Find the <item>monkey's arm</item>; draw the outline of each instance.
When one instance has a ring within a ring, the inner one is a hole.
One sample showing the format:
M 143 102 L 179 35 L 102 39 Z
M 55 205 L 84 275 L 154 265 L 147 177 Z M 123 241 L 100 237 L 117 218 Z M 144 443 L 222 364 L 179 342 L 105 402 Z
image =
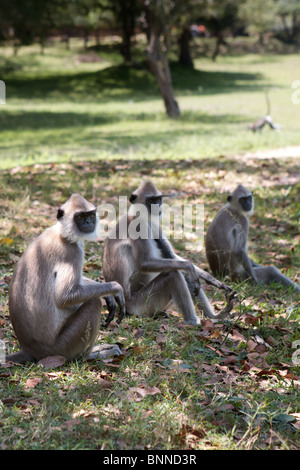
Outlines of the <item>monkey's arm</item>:
M 178 259 L 175 255 L 173 259 L 167 258 L 154 258 L 152 254 L 151 249 L 150 243 L 152 243 L 147 240 L 139 239 L 134 241 L 133 248 L 133 254 L 136 266 L 138 267 L 139 271 L 148 273 L 149 272 L 165 272 L 181 270 L 189 273 L 193 281 L 197 282 L 198 277 L 195 270 L 193 264 L 189 261 L 182 259 Z M 151 242 L 155 243 L 154 241 Z
M 203 280 L 207 283 L 216 287 L 219 289 L 223 289 L 228 293 L 233 291 L 233 289 L 228 286 L 224 283 L 220 281 L 215 278 L 210 274 L 202 269 L 194 265 L 195 270 L 199 278 Z M 183 259 L 177 255 L 176 254 L 176 259 L 181 260 L 179 259 Z
M 203 279 L 206 283 L 218 288 L 219 289 L 223 289 L 227 292 L 229 293 L 229 292 L 233 291 L 233 289 L 222 282 L 213 277 L 213 276 L 202 269 L 196 266 L 195 267 L 196 271 L 200 279 Z
M 245 250 L 241 250 L 237 255 L 246 273 L 249 277 L 249 278 L 253 279 L 256 283 L 261 284 L 256 275 L 253 268 L 256 266 L 258 267 L 248 256 Z
M 111 290 L 110 289 L 108 285 L 109 295 L 103 294 L 103 297 L 106 303 L 107 308 L 109 312 L 105 322 L 104 327 L 107 327 L 111 322 L 114 318 L 117 310 L 116 302 L 118 306 L 119 307 L 118 318 L 117 322 L 120 323 L 123 318 L 125 314 L 125 308 L 124 303 L 125 303 L 123 295 L 123 290 L 121 296 L 118 294 L 112 294 L 114 293 L 109 291 Z M 85 277 L 83 277 L 83 278 L 83 282 L 86 284 L 97 282 Z M 110 283 L 103 283 L 102 285 L 108 284 Z
M 56 285 L 55 298 L 57 307 L 61 309 L 66 309 L 74 305 L 76 305 L 96 297 L 107 297 L 111 295 L 114 296 L 119 307 L 119 311 L 118 318 L 120 322 L 125 314 L 125 304 L 122 286 L 116 282 L 100 283 L 87 278 L 77 279 L 67 283 L 64 276 L 57 274 L 56 281 Z

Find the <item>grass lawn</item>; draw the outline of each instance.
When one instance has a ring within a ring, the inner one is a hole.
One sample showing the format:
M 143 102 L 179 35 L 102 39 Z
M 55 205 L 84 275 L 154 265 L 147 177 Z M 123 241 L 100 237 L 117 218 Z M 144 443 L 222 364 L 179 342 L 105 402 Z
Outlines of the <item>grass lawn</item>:
M 1 136 L 0 151 L 1 158 L 0 169 L 23 164 L 75 161 L 88 159 L 99 160 L 115 158 L 138 159 L 195 159 L 234 155 L 244 152 L 299 144 L 299 127 L 300 105 L 292 104 L 292 82 L 297 79 L 297 71 L 300 66 L 300 55 L 262 56 L 252 54 L 236 57 L 221 57 L 216 64 L 205 58 L 195 60 L 195 70 L 190 71 L 172 63 L 173 84 L 182 114 L 178 120 L 168 120 L 154 79 L 142 64 L 136 69 L 122 66 L 117 56 L 104 57 L 102 62 L 87 63 L 79 61 L 83 54 L 55 47 L 47 49 L 45 55 L 39 54 L 38 48 L 30 47 L 21 49 L 17 58 L 12 57 L 10 50 L 4 50 L 1 59 L 8 103 L 1 106 L 0 121 Z M 247 126 L 266 113 L 265 89 L 269 90 L 272 118 L 283 126 L 283 132 L 274 132 L 266 129 L 260 134 L 253 134 L 247 130 Z
M 70 192 L 79 192 L 95 203 L 108 202 L 118 205 L 117 195 L 129 196 L 143 178 L 151 178 L 163 192 L 172 190 L 178 202 L 204 204 L 205 228 L 226 199 L 227 192 L 240 182 L 254 191 L 256 211 L 251 220 L 249 250 L 255 261 L 273 264 L 298 283 L 300 266 L 299 221 L 300 213 L 299 156 L 255 157 L 251 153 L 299 145 L 299 105 L 292 104 L 291 82 L 299 78 L 300 55 L 249 55 L 220 57 L 216 64 L 205 58 L 196 59 L 194 71 L 187 71 L 172 62 L 174 90 L 182 112 L 180 118 L 171 121 L 167 118 L 153 78 L 143 66 L 131 69 L 122 65 L 117 55 L 100 52 L 101 61 L 79 62 L 85 54 L 75 45 L 68 52 L 60 45 L 52 45 L 42 56 L 36 46 L 24 47 L 15 58 L 11 50 L 2 48 L 0 63 L 6 85 L 7 104 L 0 107 L 0 211 L 1 217 L 0 254 L 0 337 L 9 352 L 19 348 L 9 321 L 8 286 L 16 263 L 30 240 L 55 221 L 56 207 L 69 197 Z M 240 295 L 232 318 L 216 324 L 204 319 L 202 327 L 186 327 L 176 311 L 171 310 L 168 317 L 150 319 L 127 317 L 119 326 L 115 323 L 100 332 L 99 342 L 120 343 L 123 356 L 108 362 L 80 361 L 48 368 L 42 365 L 0 366 L 0 449 L 164 449 L 300 449 L 300 369 L 294 342 L 300 340 L 299 321 L 299 298 L 292 292 L 275 285 L 267 288 L 244 284 L 234 286 Z M 273 120 L 283 125 L 281 133 L 265 129 L 256 135 L 247 130 L 247 125 L 264 115 L 266 108 L 264 93 L 269 88 Z M 85 274 L 94 279 L 102 279 L 102 243 L 86 244 Z M 202 245 L 198 242 L 187 250 L 185 240 L 175 240 L 175 247 L 181 255 L 208 269 Z M 207 294 L 217 311 L 224 304 L 222 294 L 205 286 Z

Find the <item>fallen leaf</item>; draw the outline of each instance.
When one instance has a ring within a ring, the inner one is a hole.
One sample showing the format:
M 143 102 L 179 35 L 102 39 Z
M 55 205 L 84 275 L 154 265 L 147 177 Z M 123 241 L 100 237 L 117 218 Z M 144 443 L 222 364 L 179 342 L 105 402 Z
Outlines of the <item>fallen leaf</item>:
M 112 383 L 111 381 L 100 378 L 98 380 L 98 384 L 99 384 L 101 388 L 106 389 L 108 389 L 112 387 Z
M 8 398 L 2 398 L 2 400 L 1 400 L 3 404 L 7 404 L 7 405 L 16 403 L 20 401 L 20 398 L 18 397 L 10 397 Z
M 26 381 L 25 389 L 28 389 L 33 388 L 43 380 L 40 378 L 31 378 Z
M 188 438 L 194 438 L 199 439 L 203 438 L 206 434 L 202 429 L 192 427 L 192 426 L 185 424 L 183 424 L 181 428 L 179 433 L 176 435 L 177 437 L 183 445 L 185 445 Z
M 72 418 L 74 419 L 78 418 L 82 416 L 86 417 L 96 414 L 92 411 L 89 411 L 82 409 L 78 411 L 77 411 L 72 414 Z
M 259 371 L 256 375 L 259 377 L 266 376 L 270 375 L 279 376 L 283 378 L 287 378 L 289 379 L 294 377 L 286 370 L 281 370 L 273 369 L 265 370 L 266 369 Z
M 71 428 L 75 426 L 75 425 L 79 425 L 81 421 L 80 418 L 78 418 L 74 419 L 65 421 L 62 425 L 62 427 Z
M 35 406 L 39 406 L 40 404 L 41 403 L 37 400 L 32 398 L 32 399 L 27 400 L 26 402 L 28 405 Z
M 145 333 L 145 329 L 139 328 L 140 329 L 135 329 L 133 332 L 133 336 L 137 338 L 141 338 L 144 334 Z
M 144 398 L 149 395 L 153 395 L 161 392 L 157 387 L 153 386 L 153 387 L 141 385 L 142 386 L 134 387 L 130 387 L 128 390 L 127 399 L 131 399 L 136 401 L 140 401 Z
M 210 330 L 214 330 L 216 327 L 214 323 L 209 319 L 202 319 L 201 322 L 202 329 L 210 331 Z
M 267 336 L 265 340 L 266 342 L 266 343 L 273 347 L 276 346 L 277 342 L 273 337 L 269 336 L 268 337 Z
M 233 329 L 231 334 L 230 337 L 235 341 L 246 341 L 245 337 L 237 330 L 235 329 Z
M 46 368 L 52 368 L 59 367 L 65 363 L 66 359 L 65 357 L 57 355 L 58 356 L 49 356 L 40 360 L 38 363 L 38 365 L 40 365 Z
M 217 349 L 213 347 L 212 346 L 207 344 L 206 347 L 207 347 L 215 352 L 219 355 L 224 356 L 224 355 L 220 349 Z
M 257 346 L 257 343 L 252 340 L 248 340 L 247 343 L 247 351 L 254 351 Z
M 267 353 L 267 348 L 264 344 L 260 344 L 255 347 L 255 351 L 261 354 L 265 353 L 266 351 Z
M 259 320 L 260 319 L 255 316 L 251 314 L 247 313 L 241 316 L 241 320 L 243 320 L 245 324 L 251 325 L 255 325 Z
M 162 343 L 166 343 L 166 339 L 165 335 L 161 334 L 158 334 L 156 337 L 156 342 L 160 344 Z
M 294 428 L 298 431 L 300 431 L 300 421 L 297 420 L 296 422 L 292 423 L 291 423 L 293 427 L 296 427 Z
M 64 373 L 61 371 L 59 372 L 49 372 L 46 374 L 49 379 L 52 380 L 56 380 L 62 377 Z
M 8 246 L 12 244 L 13 242 L 13 240 L 9 238 L 4 238 L 0 239 L 0 244 L 5 245 L 3 246 Z
M 171 358 L 161 361 L 163 365 L 168 367 L 170 369 L 174 369 L 181 372 L 188 373 L 192 367 L 192 366 L 183 362 L 182 360 L 178 359 L 170 359 Z
M 215 330 L 209 337 L 209 339 L 217 339 L 223 336 L 222 335 L 222 334 L 220 330 Z
M 234 355 L 230 355 L 225 358 L 224 363 L 225 365 L 230 364 L 236 364 L 234 363 L 238 362 L 238 358 Z

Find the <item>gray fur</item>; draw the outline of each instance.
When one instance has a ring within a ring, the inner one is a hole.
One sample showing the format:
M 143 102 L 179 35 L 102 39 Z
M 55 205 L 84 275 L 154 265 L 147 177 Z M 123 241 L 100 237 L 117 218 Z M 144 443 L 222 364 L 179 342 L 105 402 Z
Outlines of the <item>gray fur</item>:
M 133 203 L 128 212 L 120 220 L 113 232 L 117 236 L 113 238 L 107 237 L 104 249 L 103 262 L 103 272 L 106 281 L 116 280 L 123 287 L 126 304 L 126 309 L 129 313 L 137 315 L 153 315 L 157 312 L 164 310 L 171 301 L 183 316 L 185 323 L 194 325 L 199 324 L 200 320 L 196 314 L 192 296 L 183 274 L 187 275 L 190 280 L 200 306 L 206 315 L 212 317 L 216 316 L 200 286 L 199 279 L 202 278 L 216 286 L 231 291 L 227 286 L 195 266 L 191 262 L 181 258 L 176 255 L 170 242 L 165 238 L 158 220 L 154 221 L 147 211 L 147 217 L 140 222 L 142 226 L 141 231 L 149 236 L 145 238 L 132 238 L 129 233 L 130 223 L 136 219 L 136 204 L 146 205 L 146 198 L 161 195 L 153 183 L 147 180 L 133 194 L 130 199 Z M 127 227 L 127 233 L 126 237 L 121 236 L 121 227 Z M 151 237 L 152 232 L 158 233 L 156 239 Z M 226 315 L 231 310 L 232 306 L 226 310 Z
M 229 198 L 230 200 L 217 214 L 211 223 L 207 231 L 206 238 L 206 254 L 209 265 L 214 275 L 218 277 L 228 276 L 233 280 L 240 282 L 250 279 L 257 284 L 268 283 L 274 281 L 278 282 L 287 287 L 293 287 L 296 291 L 300 291 L 299 286 L 285 276 L 274 266 L 269 266 L 263 267 L 253 262 L 249 257 L 247 253 L 247 245 L 249 226 L 248 216 L 253 213 L 254 201 L 251 210 L 245 212 L 241 206 L 239 199 L 252 194 L 248 189 L 239 184 Z
M 100 322 L 101 302 L 100 297 L 114 295 L 120 307 L 120 318 L 124 313 L 124 302 L 122 288 L 116 282 L 106 283 L 99 283 L 83 276 L 84 253 L 83 244 L 84 240 L 91 237 L 78 231 L 73 220 L 73 212 L 95 210 L 94 206 L 79 195 L 75 194 L 60 208 L 60 217 L 57 223 L 46 230 L 29 245 L 16 266 L 9 290 L 9 307 L 12 324 L 21 347 L 21 351 L 6 358 L 16 362 L 37 361 L 47 356 L 56 355 L 62 355 L 69 360 L 84 355 L 89 355 L 99 332 Z

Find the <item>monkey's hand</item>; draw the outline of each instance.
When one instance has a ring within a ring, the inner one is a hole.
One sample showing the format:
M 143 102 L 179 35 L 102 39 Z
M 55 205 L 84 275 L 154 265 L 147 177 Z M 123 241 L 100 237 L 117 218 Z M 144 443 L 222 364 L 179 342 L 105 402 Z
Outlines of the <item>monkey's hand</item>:
M 121 322 L 124 317 L 126 312 L 125 307 L 125 301 L 123 293 L 123 291 L 122 290 L 119 294 L 115 295 L 115 299 L 117 303 L 119 308 L 117 324 L 121 323 Z
M 105 328 L 108 327 L 112 320 L 114 319 L 116 311 L 117 310 L 116 303 L 113 296 L 104 297 L 108 311 L 109 312 L 104 325 Z
M 224 283 L 220 283 L 222 284 L 221 288 L 226 291 L 225 292 L 226 298 L 230 296 L 231 298 L 231 296 L 235 296 L 236 295 L 236 291 L 235 291 L 230 287 L 226 284 Z
M 105 322 L 104 327 L 107 328 L 111 322 L 115 317 L 115 316 L 117 309 L 117 304 L 119 308 L 118 317 L 117 323 L 120 323 L 125 315 L 125 302 L 123 294 L 123 292 L 120 293 L 113 296 L 112 295 L 105 298 L 106 303 L 109 314 L 108 315 Z
M 198 293 L 201 288 L 199 277 L 199 275 L 196 268 L 193 264 L 191 264 L 190 269 L 188 275 L 191 282 L 193 293 L 194 296 L 197 296 Z
M 225 290 L 226 293 L 232 291 L 232 289 L 224 283 L 215 278 L 210 274 L 202 269 L 196 266 L 194 266 L 195 269 L 199 278 L 205 281 L 206 283 L 211 285 L 219 289 Z

